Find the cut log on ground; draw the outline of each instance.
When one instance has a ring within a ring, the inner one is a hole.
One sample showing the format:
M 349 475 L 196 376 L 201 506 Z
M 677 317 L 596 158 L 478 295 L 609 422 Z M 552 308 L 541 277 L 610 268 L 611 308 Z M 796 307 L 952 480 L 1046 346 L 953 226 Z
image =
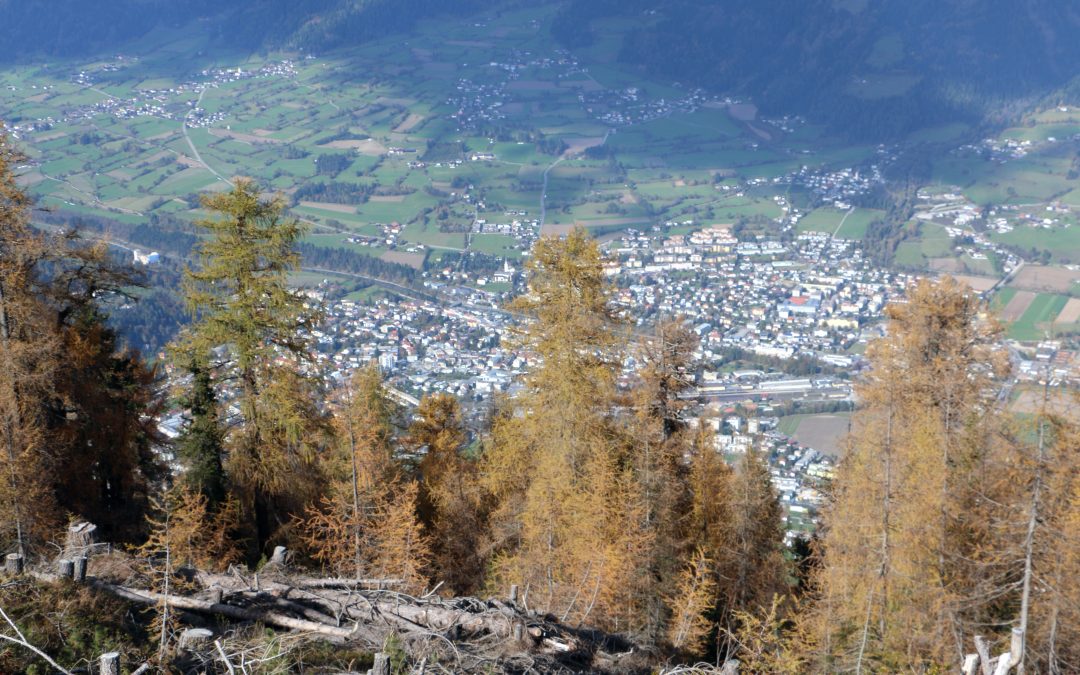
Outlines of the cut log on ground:
M 540 617 L 504 600 L 468 598 L 443 599 L 430 594 L 419 598 L 384 588 L 389 580 L 353 580 L 287 576 L 284 572 L 263 570 L 257 579 L 235 572 L 228 574 L 195 573 L 192 578 L 196 588 L 168 594 L 88 576 L 87 586 L 141 605 L 168 607 L 215 620 L 223 631 L 255 623 L 380 652 L 391 635 L 403 644 L 413 666 L 424 660 L 426 672 L 648 672 L 648 658 L 623 637 L 564 625 L 552 617 Z M 193 652 L 204 649 L 209 660 L 217 658 L 206 634 L 192 631 L 180 648 Z

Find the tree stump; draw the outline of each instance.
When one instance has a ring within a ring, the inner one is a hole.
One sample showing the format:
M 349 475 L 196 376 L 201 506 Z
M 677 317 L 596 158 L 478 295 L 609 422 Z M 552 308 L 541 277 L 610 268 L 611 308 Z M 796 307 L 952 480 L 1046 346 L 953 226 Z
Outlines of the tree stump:
M 389 655 L 379 652 L 374 655 L 373 667 L 368 671 L 368 675 L 390 675 L 391 671 L 390 666 Z
M 81 556 L 74 559 L 73 578 L 77 583 L 84 583 L 86 579 L 88 560 L 87 556 Z
M 74 579 L 74 575 L 75 565 L 74 561 L 65 558 L 57 561 L 57 571 L 59 576 L 62 578 Z
M 183 631 L 180 636 L 179 647 L 181 651 L 197 651 L 210 645 L 214 634 L 211 630 L 200 628 L 192 628 Z
M 18 553 L 11 553 L 6 556 L 5 561 L 5 570 L 8 574 L 13 575 L 21 574 L 24 568 L 24 559 L 22 555 Z
M 269 561 L 271 563 L 283 566 L 286 564 L 287 550 L 285 546 L 276 546 Z
M 510 587 L 509 598 L 509 602 L 512 604 L 516 604 L 518 601 L 519 586 L 516 584 L 512 584 Z
M 96 540 L 96 525 L 88 522 L 78 522 L 71 525 L 68 529 L 64 553 L 65 557 L 72 558 L 76 558 L 89 555 Z
M 117 652 L 109 652 L 100 656 L 99 663 L 99 671 L 101 675 L 120 675 L 120 654 Z

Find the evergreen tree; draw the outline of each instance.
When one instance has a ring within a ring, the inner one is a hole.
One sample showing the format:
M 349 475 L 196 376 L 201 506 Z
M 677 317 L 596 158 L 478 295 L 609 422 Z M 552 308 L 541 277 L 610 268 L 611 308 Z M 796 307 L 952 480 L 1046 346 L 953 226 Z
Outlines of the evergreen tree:
M 217 402 L 210 371 L 206 364 L 193 360 L 188 369 L 192 380 L 190 393 L 184 402 L 189 411 L 188 425 L 176 440 L 176 452 L 184 467 L 183 482 L 190 489 L 204 496 L 211 511 L 226 497 L 226 481 L 223 466 L 223 442 L 224 432 L 219 420 Z
M 50 431 L 54 455 L 54 486 L 60 503 L 65 509 L 97 524 L 102 535 L 114 541 L 136 541 L 145 534 L 143 523 L 153 485 L 165 477 L 165 471 L 155 450 L 165 442 L 157 430 L 156 420 L 161 412 L 162 401 L 155 389 L 156 371 L 146 366 L 137 353 L 120 352 L 117 347 L 118 338 L 94 305 L 87 305 L 75 315 L 69 315 L 70 323 L 61 334 L 65 366 L 58 374 L 55 384 L 61 405 L 53 404 L 51 417 L 56 421 Z
M 184 286 L 186 301 L 195 321 L 178 348 L 185 360 L 206 358 L 222 346 L 228 352 L 223 362 L 213 366 L 220 379 L 236 380 L 241 424 L 226 437 L 229 479 L 243 506 L 251 548 L 248 558 L 257 559 L 269 542 L 314 490 L 314 451 L 322 418 L 313 407 L 316 385 L 301 367 L 310 354 L 308 333 L 319 314 L 305 307 L 304 297 L 287 287 L 288 274 L 299 265 L 296 245 L 304 230 L 297 220 L 284 218 L 285 203 L 280 197 L 264 201 L 255 182 L 240 177 L 229 192 L 202 198 L 204 207 L 220 217 L 196 223 L 211 235 L 197 244 L 198 268 L 186 270 Z

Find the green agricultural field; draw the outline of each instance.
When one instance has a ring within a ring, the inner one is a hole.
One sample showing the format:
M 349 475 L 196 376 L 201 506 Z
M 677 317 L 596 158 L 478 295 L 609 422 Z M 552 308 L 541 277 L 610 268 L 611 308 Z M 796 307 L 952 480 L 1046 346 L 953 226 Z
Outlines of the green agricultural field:
M 845 211 L 829 207 L 814 210 L 799 221 L 797 229 L 801 232 L 812 231 L 827 232 L 843 239 L 861 239 L 865 236 L 870 223 L 884 216 L 884 211 L 857 208 Z
M 1067 296 L 1047 294 L 1038 294 L 1021 318 L 1008 326 L 1007 334 L 1010 338 L 1020 341 L 1037 341 L 1043 339 L 1048 335 L 1052 334 L 1054 328 L 1051 323 L 1058 315 L 1068 300 Z
M 1080 262 L 1080 227 L 1074 225 L 1070 227 L 1049 229 L 1023 226 L 1016 228 L 1012 231 L 1004 234 L 996 233 L 991 236 L 992 241 L 1020 247 L 1025 250 L 1033 248 L 1039 251 L 1049 251 L 1053 262 L 1068 263 L 1075 263 Z
M 931 259 L 951 256 L 952 247 L 951 238 L 942 226 L 933 223 L 921 222 L 918 225 L 918 235 L 901 243 L 898 247 L 895 258 L 896 264 L 906 267 L 924 269 L 928 266 Z
M 471 237 L 470 246 L 470 250 L 474 250 L 482 253 L 503 257 L 520 257 L 521 253 L 519 242 L 512 237 L 496 234 L 478 234 Z

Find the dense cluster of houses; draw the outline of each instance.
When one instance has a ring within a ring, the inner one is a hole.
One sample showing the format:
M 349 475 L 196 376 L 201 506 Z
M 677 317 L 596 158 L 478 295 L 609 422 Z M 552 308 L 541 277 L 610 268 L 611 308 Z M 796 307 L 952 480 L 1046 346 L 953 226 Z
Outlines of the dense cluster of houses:
M 726 226 L 715 226 L 659 239 L 634 230 L 609 244 L 611 257 L 606 271 L 618 280 L 617 301 L 644 323 L 661 316 L 686 316 L 701 336 L 705 359 L 718 357 L 723 350 L 735 347 L 766 356 L 788 359 L 803 355 L 819 358 L 848 358 L 862 337 L 863 329 L 878 320 L 887 301 L 902 294 L 911 277 L 879 268 L 864 257 L 858 243 L 833 237 L 826 233 L 805 232 L 789 243 L 777 239 L 739 241 Z

